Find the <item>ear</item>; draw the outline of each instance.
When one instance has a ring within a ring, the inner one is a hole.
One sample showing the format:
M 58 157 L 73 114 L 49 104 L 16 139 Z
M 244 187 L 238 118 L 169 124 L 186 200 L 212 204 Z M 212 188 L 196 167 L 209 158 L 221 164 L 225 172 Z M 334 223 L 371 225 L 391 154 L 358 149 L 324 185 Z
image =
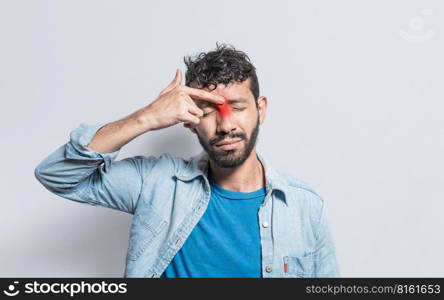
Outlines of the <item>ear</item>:
M 267 109 L 268 101 L 267 97 L 263 96 L 262 96 L 257 99 L 258 106 L 257 104 L 257 106 L 259 113 L 259 120 L 260 124 L 262 124 L 264 123 Z

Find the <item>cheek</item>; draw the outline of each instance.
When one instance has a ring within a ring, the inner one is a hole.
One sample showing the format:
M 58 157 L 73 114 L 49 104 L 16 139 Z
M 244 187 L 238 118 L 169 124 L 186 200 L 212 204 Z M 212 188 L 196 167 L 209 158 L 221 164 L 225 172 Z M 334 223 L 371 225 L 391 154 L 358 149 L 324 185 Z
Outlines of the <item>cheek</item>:
M 196 130 L 198 135 L 203 138 L 206 139 L 208 139 L 211 135 L 212 130 L 214 130 L 212 122 L 207 119 L 201 119 L 200 124 L 199 123 L 196 127 L 195 125 L 195 130 Z
M 258 124 L 258 116 L 257 112 L 253 112 L 250 114 L 245 114 L 241 119 L 239 122 L 243 124 L 243 128 L 242 128 L 245 134 L 246 134 L 250 137 L 252 133 Z M 260 121 L 259 124 L 260 126 Z

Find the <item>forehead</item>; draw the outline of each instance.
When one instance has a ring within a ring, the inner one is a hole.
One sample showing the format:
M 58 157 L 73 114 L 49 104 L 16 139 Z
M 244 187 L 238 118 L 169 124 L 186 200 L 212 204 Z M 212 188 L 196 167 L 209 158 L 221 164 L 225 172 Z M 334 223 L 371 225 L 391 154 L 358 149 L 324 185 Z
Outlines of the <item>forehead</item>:
M 221 83 L 217 85 L 216 89 L 212 90 L 208 87 L 202 89 L 214 94 L 222 96 L 228 100 L 235 100 L 241 98 L 248 100 L 248 102 L 253 101 L 254 103 L 254 98 L 252 93 L 250 89 L 250 78 L 242 82 L 236 82 L 230 83 L 226 85 Z M 193 82 L 190 86 L 194 88 L 198 88 Z

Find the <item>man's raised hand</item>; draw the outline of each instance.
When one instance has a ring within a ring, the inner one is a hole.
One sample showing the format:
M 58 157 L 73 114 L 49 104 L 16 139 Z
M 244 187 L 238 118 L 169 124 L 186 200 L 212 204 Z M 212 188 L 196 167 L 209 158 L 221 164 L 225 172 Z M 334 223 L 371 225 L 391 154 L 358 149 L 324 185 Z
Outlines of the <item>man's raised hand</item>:
M 161 91 L 157 98 L 144 109 L 143 110 L 143 117 L 150 123 L 150 130 L 155 130 L 165 128 L 184 121 L 184 127 L 188 127 L 192 124 L 197 125 L 200 123 L 200 119 L 203 115 L 203 111 L 196 105 L 192 98 L 210 102 L 216 104 L 222 104 L 226 100 L 222 97 L 203 90 L 189 87 L 182 84 L 182 76 L 181 71 L 177 69 L 174 79 Z

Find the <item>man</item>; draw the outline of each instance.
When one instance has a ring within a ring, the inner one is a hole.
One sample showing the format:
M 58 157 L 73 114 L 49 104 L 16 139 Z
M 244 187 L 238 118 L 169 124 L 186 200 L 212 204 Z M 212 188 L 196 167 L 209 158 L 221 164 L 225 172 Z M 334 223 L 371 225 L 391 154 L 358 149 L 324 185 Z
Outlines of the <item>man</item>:
M 178 69 L 173 80 L 153 102 L 123 119 L 107 124 L 90 125 L 82 124 L 70 134 L 70 140 L 41 162 L 35 170 L 35 177 L 51 192 L 70 200 L 117 209 L 134 215 L 130 233 L 129 246 L 126 260 L 125 277 L 328 277 L 339 276 L 335 249 L 326 219 L 326 211 L 323 199 L 306 185 L 292 177 L 275 171 L 255 149 L 260 124 L 264 122 L 268 101 L 265 96 L 259 96 L 259 86 L 255 68 L 246 54 L 229 45 L 217 45 L 216 49 L 193 58 L 186 57 L 186 85 L 182 84 L 182 74 Z M 115 161 L 118 151 L 130 141 L 143 133 L 168 127 L 181 122 L 196 135 L 204 151 L 189 159 L 178 158 L 165 153 L 159 156 L 137 156 Z

